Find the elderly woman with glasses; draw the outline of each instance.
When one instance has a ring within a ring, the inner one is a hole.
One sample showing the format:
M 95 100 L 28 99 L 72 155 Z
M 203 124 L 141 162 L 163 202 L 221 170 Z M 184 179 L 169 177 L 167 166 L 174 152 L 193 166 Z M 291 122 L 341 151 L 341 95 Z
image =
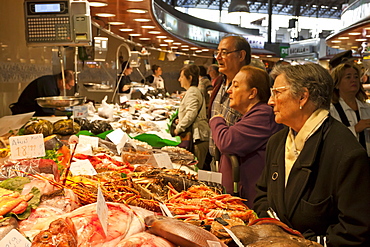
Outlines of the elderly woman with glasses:
M 215 115 L 210 121 L 210 125 L 214 140 L 221 153 L 219 169 L 222 174 L 222 183 L 225 187 L 228 193 L 234 193 L 234 179 L 240 182 L 235 192 L 239 192 L 241 197 L 247 199 L 246 205 L 251 208 L 253 207 L 253 200 L 256 194 L 255 187 L 257 181 L 261 174 L 265 164 L 265 158 L 266 144 L 270 136 L 282 128 L 275 122 L 273 112 L 271 107 L 267 105 L 270 94 L 269 86 L 270 84 L 270 79 L 266 71 L 252 66 L 244 66 L 234 78 L 231 86 L 228 91 L 230 102 L 229 106 L 243 115 L 233 126 L 228 126 L 223 115 Z M 237 179 L 233 178 L 233 169 L 229 155 L 237 155 L 239 166 L 239 172 Z
M 370 167 L 366 152 L 361 146 L 352 133 L 342 124 L 329 115 L 330 102 L 334 84 L 329 72 L 317 64 L 306 64 L 293 66 L 283 66 L 274 68 L 270 75 L 275 79 L 269 103 L 273 107 L 276 122 L 284 124 L 288 126 L 272 136 L 267 144 L 266 159 L 266 166 L 257 184 L 257 192 L 254 209 L 260 217 L 276 215 L 282 222 L 299 231 L 307 238 L 319 241 L 327 246 L 370 246 Z

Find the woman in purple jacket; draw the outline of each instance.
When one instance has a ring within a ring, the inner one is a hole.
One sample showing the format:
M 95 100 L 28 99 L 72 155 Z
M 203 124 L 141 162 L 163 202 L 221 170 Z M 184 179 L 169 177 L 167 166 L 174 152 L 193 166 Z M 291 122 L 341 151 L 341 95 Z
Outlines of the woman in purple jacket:
M 265 156 L 266 144 L 270 136 L 282 128 L 275 122 L 272 107 L 268 106 L 267 102 L 270 96 L 270 79 L 267 73 L 261 69 L 251 66 L 244 66 L 234 78 L 231 86 L 228 91 L 230 100 L 230 107 L 244 115 L 232 127 L 227 125 L 222 115 L 216 115 L 210 121 L 210 125 L 214 141 L 221 153 L 219 170 L 222 174 L 222 183 L 225 187 L 227 193 L 233 193 L 233 180 L 231 160 L 229 155 L 236 155 L 239 165 L 239 181 L 238 189 L 240 196 L 248 200 L 246 203 L 252 209 L 254 198 L 256 194 L 255 186 L 257 181 L 260 176 L 265 165 Z

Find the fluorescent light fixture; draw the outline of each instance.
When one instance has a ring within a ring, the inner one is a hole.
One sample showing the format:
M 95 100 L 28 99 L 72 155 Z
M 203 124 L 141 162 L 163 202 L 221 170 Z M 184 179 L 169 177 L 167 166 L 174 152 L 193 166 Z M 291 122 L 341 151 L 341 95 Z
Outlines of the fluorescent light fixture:
M 352 35 L 353 36 L 362 34 L 359 32 L 350 32 L 352 33 L 348 33 L 348 35 Z
M 150 31 L 147 33 L 152 34 L 160 34 L 162 32 L 158 31 Z
M 143 14 L 149 12 L 147 10 L 143 9 L 127 9 L 127 12 L 132 13 Z
M 355 41 L 367 41 L 367 39 L 363 38 L 359 38 L 361 39 L 355 39 Z
M 129 34 L 129 36 L 141 36 L 141 34 L 135 33 L 131 33 L 133 34 Z
M 148 29 L 154 29 L 155 27 L 156 26 L 145 25 L 140 27 L 143 27 L 141 28 Z
M 202 52 L 202 50 L 197 50 L 194 52 L 198 53 Z
M 139 40 L 149 40 L 151 39 L 146 37 L 143 37 L 139 38 Z
M 189 51 L 189 49 L 185 48 L 181 49 L 184 51 Z
M 350 38 L 346 36 L 341 36 L 343 37 L 338 37 L 338 39 L 345 40 Z
M 168 46 L 168 44 L 159 44 L 159 46 Z
M 158 39 L 167 38 L 167 36 L 156 36 Z
M 182 47 L 186 48 L 190 46 L 188 45 L 181 45 L 181 47 Z
M 202 49 L 202 51 L 208 52 L 210 50 L 208 49 Z
M 195 47 L 191 47 L 190 49 L 193 50 L 197 50 L 199 48 Z
M 123 25 L 126 23 L 119 21 L 110 21 L 112 22 L 108 22 L 108 24 L 113 25 Z
M 172 46 L 171 49 L 178 49 L 178 47 L 176 46 Z
M 96 13 L 96 16 L 103 17 L 115 17 L 116 15 L 115 14 L 107 13 Z
M 341 43 L 341 40 L 332 40 L 334 41 L 330 41 L 333 43 Z
M 89 1 L 90 8 L 91 7 L 104 7 L 108 5 L 107 3 L 101 2 L 97 2 L 93 1 L 95 2 Z
M 130 28 L 122 28 L 118 30 L 121 30 L 119 31 L 125 32 L 129 32 L 134 30 Z
M 151 21 L 151 19 L 141 18 L 138 18 L 134 19 L 134 21 L 141 22 L 147 22 Z
M 174 42 L 173 45 L 181 45 L 181 43 L 179 42 Z
M 169 39 L 165 39 L 164 42 L 171 42 L 171 44 L 174 40 Z

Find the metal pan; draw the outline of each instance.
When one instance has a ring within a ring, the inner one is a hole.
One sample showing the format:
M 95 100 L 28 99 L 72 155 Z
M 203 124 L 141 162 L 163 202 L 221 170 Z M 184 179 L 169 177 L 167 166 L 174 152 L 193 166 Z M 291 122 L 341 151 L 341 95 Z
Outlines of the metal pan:
M 86 101 L 86 97 L 84 96 L 56 96 L 52 97 L 45 97 L 37 98 L 36 100 L 38 104 L 42 107 L 47 108 L 61 108 L 74 106 L 78 105 L 82 105 Z

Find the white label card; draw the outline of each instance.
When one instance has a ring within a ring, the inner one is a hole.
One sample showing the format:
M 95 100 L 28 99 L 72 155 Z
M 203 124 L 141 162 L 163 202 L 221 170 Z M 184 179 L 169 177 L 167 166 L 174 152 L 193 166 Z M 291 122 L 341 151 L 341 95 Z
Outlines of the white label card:
M 216 241 L 207 240 L 208 247 L 222 247 L 220 243 Z
M 222 180 L 222 173 L 217 172 L 213 172 L 204 170 L 198 170 L 198 180 L 202 181 L 206 181 L 213 182 L 221 184 Z
M 161 203 L 159 203 L 159 205 L 163 215 L 168 217 L 173 218 L 173 216 L 171 212 L 165 204 Z
M 74 106 L 73 109 L 73 117 L 76 118 L 86 118 L 88 115 L 88 107 L 87 105 L 83 105 L 81 106 Z
M 79 175 L 96 175 L 97 173 L 96 171 L 89 160 L 79 160 L 75 162 L 73 162 L 71 163 L 70 170 L 74 176 Z
M 5 247 L 29 247 L 31 246 L 31 242 L 26 239 L 23 235 L 16 230 L 14 229 L 12 229 L 0 242 L 0 246 Z
M 83 135 L 80 135 L 79 138 L 79 144 L 90 144 L 93 148 L 97 148 L 99 143 L 99 137 L 95 137 Z
M 75 153 L 83 154 L 88 155 L 93 155 L 92 148 L 93 147 L 89 144 L 82 144 L 78 143 L 76 148 Z
M 171 160 L 168 154 L 169 153 L 160 153 L 156 154 L 153 154 L 155 160 L 159 168 L 160 167 L 164 167 L 168 169 L 173 169 L 173 165 Z
M 10 137 L 9 140 L 10 145 L 11 157 L 13 159 L 21 159 L 28 158 L 41 157 L 45 156 L 45 149 L 43 137 L 43 134 L 32 134 L 34 135 L 29 135 Z
M 105 200 L 102 192 L 100 186 L 98 187 L 97 202 L 97 214 L 103 229 L 106 236 L 107 236 L 108 218 L 108 207 Z

